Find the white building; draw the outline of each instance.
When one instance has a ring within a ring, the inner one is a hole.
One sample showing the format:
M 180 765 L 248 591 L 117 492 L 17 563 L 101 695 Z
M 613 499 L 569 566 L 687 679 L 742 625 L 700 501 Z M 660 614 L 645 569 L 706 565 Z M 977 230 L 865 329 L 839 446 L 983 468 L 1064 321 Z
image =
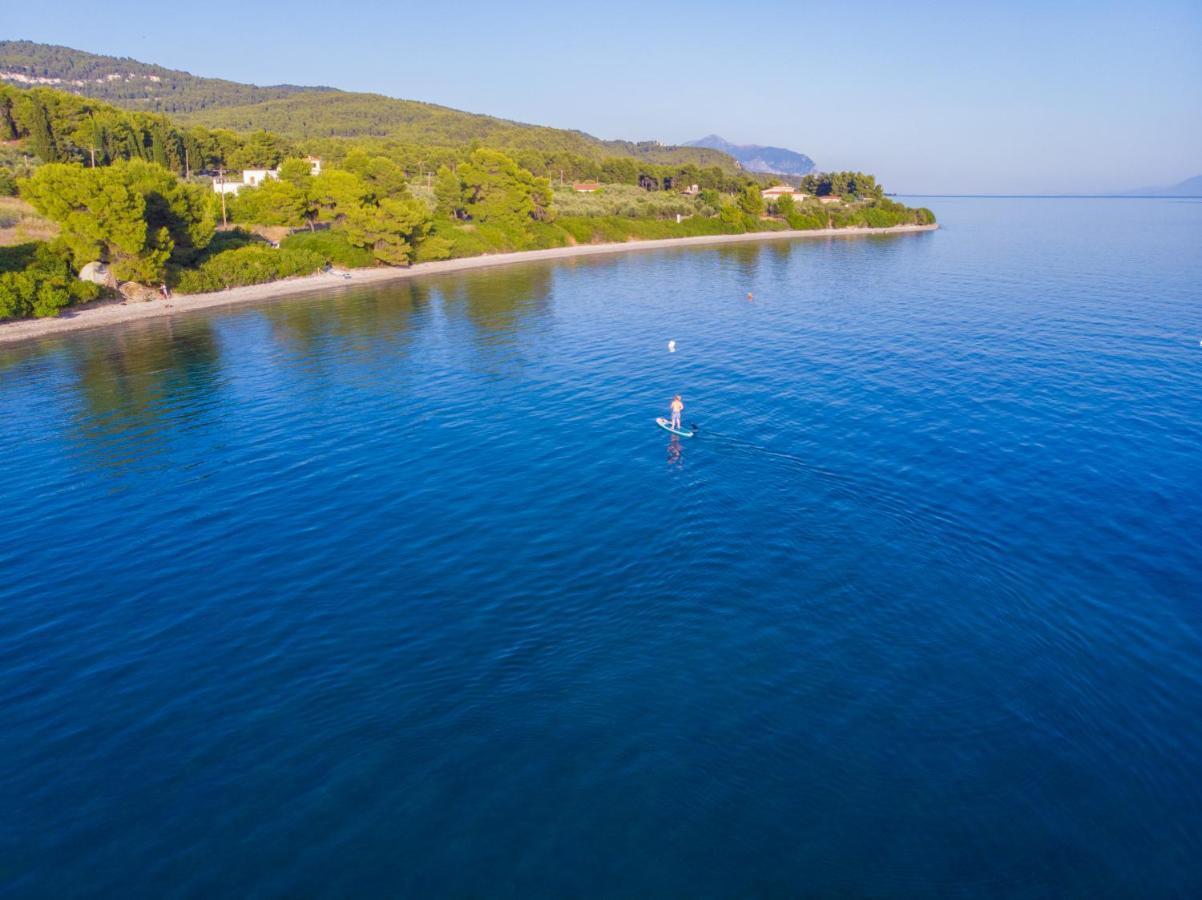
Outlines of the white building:
M 213 181 L 213 192 L 236 195 L 244 187 L 257 187 L 267 180 L 279 178 L 279 169 L 262 169 L 244 169 L 241 174 L 241 181 L 225 180 L 221 177 Z M 310 174 L 315 177 L 321 173 L 321 159 L 314 157 L 306 157 L 306 162 L 310 163 Z
M 242 171 L 242 176 L 243 184 L 254 187 L 259 185 L 269 178 L 276 179 L 279 175 L 279 169 L 250 169 Z
M 798 203 L 808 198 L 807 194 L 789 185 L 777 185 L 761 191 L 761 195 L 766 202 L 774 201 L 784 196 L 788 196 Z

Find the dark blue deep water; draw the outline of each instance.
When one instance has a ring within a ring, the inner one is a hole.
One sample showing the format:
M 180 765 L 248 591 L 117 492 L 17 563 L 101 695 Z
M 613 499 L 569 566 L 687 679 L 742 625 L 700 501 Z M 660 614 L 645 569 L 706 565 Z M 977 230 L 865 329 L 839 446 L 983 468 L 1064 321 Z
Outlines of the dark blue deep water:
M 289 300 L 71 336 L 0 351 L 0 895 L 274 897 L 1199 896 L 1202 876 L 1202 203 L 1175 201 L 930 199 L 945 227 L 927 235 L 669 250 L 490 271 Z M 699 436 L 677 443 L 652 423 L 679 390 Z

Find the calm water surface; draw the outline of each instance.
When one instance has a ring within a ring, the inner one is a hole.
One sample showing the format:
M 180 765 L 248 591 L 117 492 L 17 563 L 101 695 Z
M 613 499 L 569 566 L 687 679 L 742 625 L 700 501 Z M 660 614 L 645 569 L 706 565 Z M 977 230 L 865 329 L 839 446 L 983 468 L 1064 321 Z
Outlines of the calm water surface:
M 475 273 L 97 331 L 0 352 L 0 892 L 18 896 L 1045 896 L 1199 896 L 1202 883 L 1202 204 L 1175 200 L 930 200 L 945 228 L 927 235 L 654 252 Z M 652 423 L 678 391 L 699 436 L 677 443 Z

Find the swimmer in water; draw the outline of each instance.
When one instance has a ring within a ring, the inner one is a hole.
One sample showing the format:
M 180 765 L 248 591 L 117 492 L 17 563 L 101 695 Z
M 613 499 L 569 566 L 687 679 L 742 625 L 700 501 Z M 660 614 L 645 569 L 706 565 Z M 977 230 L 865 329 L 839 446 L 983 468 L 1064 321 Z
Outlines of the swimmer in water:
M 670 404 L 671 414 L 670 426 L 674 429 L 681 430 L 681 416 L 684 406 L 680 395 L 676 394 Z

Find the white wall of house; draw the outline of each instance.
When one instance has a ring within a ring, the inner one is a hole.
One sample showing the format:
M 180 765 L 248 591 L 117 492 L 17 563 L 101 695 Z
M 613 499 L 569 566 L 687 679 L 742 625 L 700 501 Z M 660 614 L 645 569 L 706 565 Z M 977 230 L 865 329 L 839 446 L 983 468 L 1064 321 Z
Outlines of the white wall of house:
M 269 178 L 273 179 L 278 178 L 278 169 L 247 169 L 242 172 L 243 183 L 249 186 L 257 186 Z
M 217 193 L 234 194 L 236 195 L 243 186 L 256 187 L 268 179 L 279 179 L 279 169 L 249 169 L 241 171 L 241 181 L 227 181 L 213 180 L 213 190 Z M 310 157 L 306 159 L 311 164 L 311 175 L 316 176 L 321 173 L 321 159 Z
M 761 191 L 762 196 L 765 201 L 772 201 L 782 196 L 789 196 L 799 202 L 808 198 L 808 195 L 801 191 L 793 190 L 782 190 L 775 188 L 771 188 Z

